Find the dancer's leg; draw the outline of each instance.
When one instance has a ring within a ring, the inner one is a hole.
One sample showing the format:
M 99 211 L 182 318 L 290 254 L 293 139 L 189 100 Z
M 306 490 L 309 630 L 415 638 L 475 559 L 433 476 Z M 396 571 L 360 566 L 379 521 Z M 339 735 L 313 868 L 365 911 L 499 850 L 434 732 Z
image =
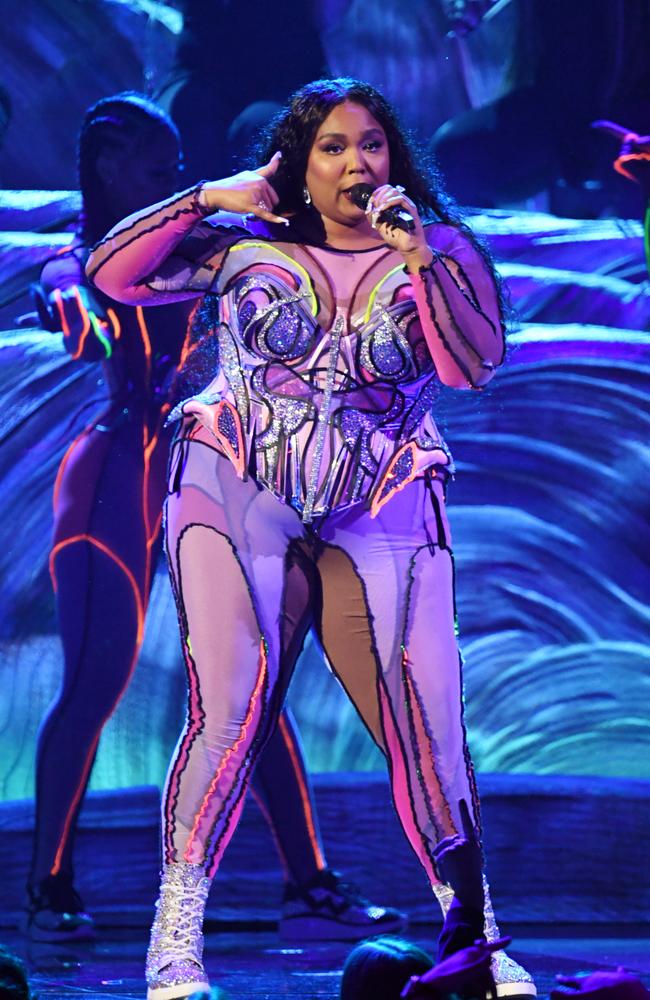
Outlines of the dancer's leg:
M 280 716 L 278 723 L 261 756 L 251 781 L 251 792 L 267 821 L 273 835 L 287 881 L 299 884 L 311 881 L 326 866 L 311 784 L 305 765 L 299 734 L 292 714 L 286 706 Z
M 137 432 L 124 426 L 118 432 L 91 431 L 83 435 L 68 456 L 57 485 L 54 540 L 51 563 L 64 653 L 64 671 L 61 687 L 41 726 L 38 742 L 36 774 L 36 830 L 30 882 L 33 888 L 51 877 L 70 884 L 72 873 L 72 843 L 77 819 L 102 729 L 126 686 L 134 666 L 141 637 L 146 597 L 147 541 L 143 517 L 143 453 Z
M 109 432 L 95 428 L 83 433 L 70 449 L 60 469 L 55 491 L 55 528 L 51 563 L 64 653 L 64 671 L 61 689 L 41 726 L 37 750 L 36 785 L 36 825 L 30 885 L 32 904 L 30 931 L 35 937 L 59 940 L 82 936 L 92 928 L 90 918 L 80 916 L 81 902 L 72 886 L 72 862 L 74 834 L 101 730 L 127 686 L 139 651 L 153 565 L 159 550 L 160 514 L 166 490 L 166 461 L 169 433 L 156 434 L 145 450 L 143 429 L 134 417 Z

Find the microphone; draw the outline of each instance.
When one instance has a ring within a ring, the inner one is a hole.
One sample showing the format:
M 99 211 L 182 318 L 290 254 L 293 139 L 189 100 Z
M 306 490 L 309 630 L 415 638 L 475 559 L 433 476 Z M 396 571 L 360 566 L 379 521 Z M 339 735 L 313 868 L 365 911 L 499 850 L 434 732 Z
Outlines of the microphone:
M 410 232 L 415 230 L 415 221 L 411 214 L 401 207 L 388 207 L 382 211 L 378 217 L 378 223 L 385 224 Z M 349 189 L 348 194 L 355 205 L 365 211 L 370 197 L 374 189 L 368 183 L 358 183 Z

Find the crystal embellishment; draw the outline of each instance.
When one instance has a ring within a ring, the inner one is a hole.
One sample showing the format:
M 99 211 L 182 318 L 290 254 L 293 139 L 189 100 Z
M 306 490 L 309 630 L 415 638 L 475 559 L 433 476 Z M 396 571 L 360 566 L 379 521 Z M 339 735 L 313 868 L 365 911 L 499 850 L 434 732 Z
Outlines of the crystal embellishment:
M 206 877 L 201 866 L 183 862 L 169 864 L 162 873 L 160 891 L 147 957 L 146 972 L 148 987 L 148 1000 L 173 1000 L 200 990 L 209 990 L 209 984 L 202 964 L 203 942 L 202 926 L 204 911 L 211 880 Z

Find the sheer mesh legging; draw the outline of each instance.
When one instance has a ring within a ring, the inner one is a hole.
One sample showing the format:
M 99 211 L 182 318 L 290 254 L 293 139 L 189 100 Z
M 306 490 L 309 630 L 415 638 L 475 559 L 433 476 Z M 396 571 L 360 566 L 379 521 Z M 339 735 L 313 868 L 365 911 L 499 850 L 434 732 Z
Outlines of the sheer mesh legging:
M 391 500 L 373 521 L 361 505 L 331 515 L 315 530 L 303 526 L 296 512 L 250 480 L 240 481 L 206 429 L 188 424 L 174 447 L 171 468 L 171 492 L 167 502 L 167 544 L 188 674 L 188 718 L 170 767 L 163 804 L 166 861 L 182 860 L 203 865 L 210 875 L 216 870 L 240 815 L 250 773 L 275 726 L 295 661 L 308 628 L 317 629 L 331 665 L 387 759 L 395 805 L 404 830 L 432 882 L 438 881 L 431 851 L 438 841 L 459 828 L 458 802 L 462 797 L 470 803 L 478 826 L 478 804 L 462 718 L 461 664 L 454 631 L 453 566 L 441 486 L 434 480 L 417 480 Z

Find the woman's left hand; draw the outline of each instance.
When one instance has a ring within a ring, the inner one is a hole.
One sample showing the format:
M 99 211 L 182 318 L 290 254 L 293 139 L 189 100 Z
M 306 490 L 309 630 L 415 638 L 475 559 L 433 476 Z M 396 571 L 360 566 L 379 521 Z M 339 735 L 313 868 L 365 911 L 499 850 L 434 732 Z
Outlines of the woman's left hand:
M 409 270 L 416 273 L 421 266 L 429 266 L 433 258 L 432 252 L 428 246 L 422 223 L 416 206 L 401 188 L 386 184 L 375 189 L 369 199 L 366 212 L 372 225 L 377 231 L 387 245 L 401 253 Z M 414 219 L 415 228 L 409 232 L 386 223 L 379 223 L 378 219 L 386 208 L 402 208 Z

